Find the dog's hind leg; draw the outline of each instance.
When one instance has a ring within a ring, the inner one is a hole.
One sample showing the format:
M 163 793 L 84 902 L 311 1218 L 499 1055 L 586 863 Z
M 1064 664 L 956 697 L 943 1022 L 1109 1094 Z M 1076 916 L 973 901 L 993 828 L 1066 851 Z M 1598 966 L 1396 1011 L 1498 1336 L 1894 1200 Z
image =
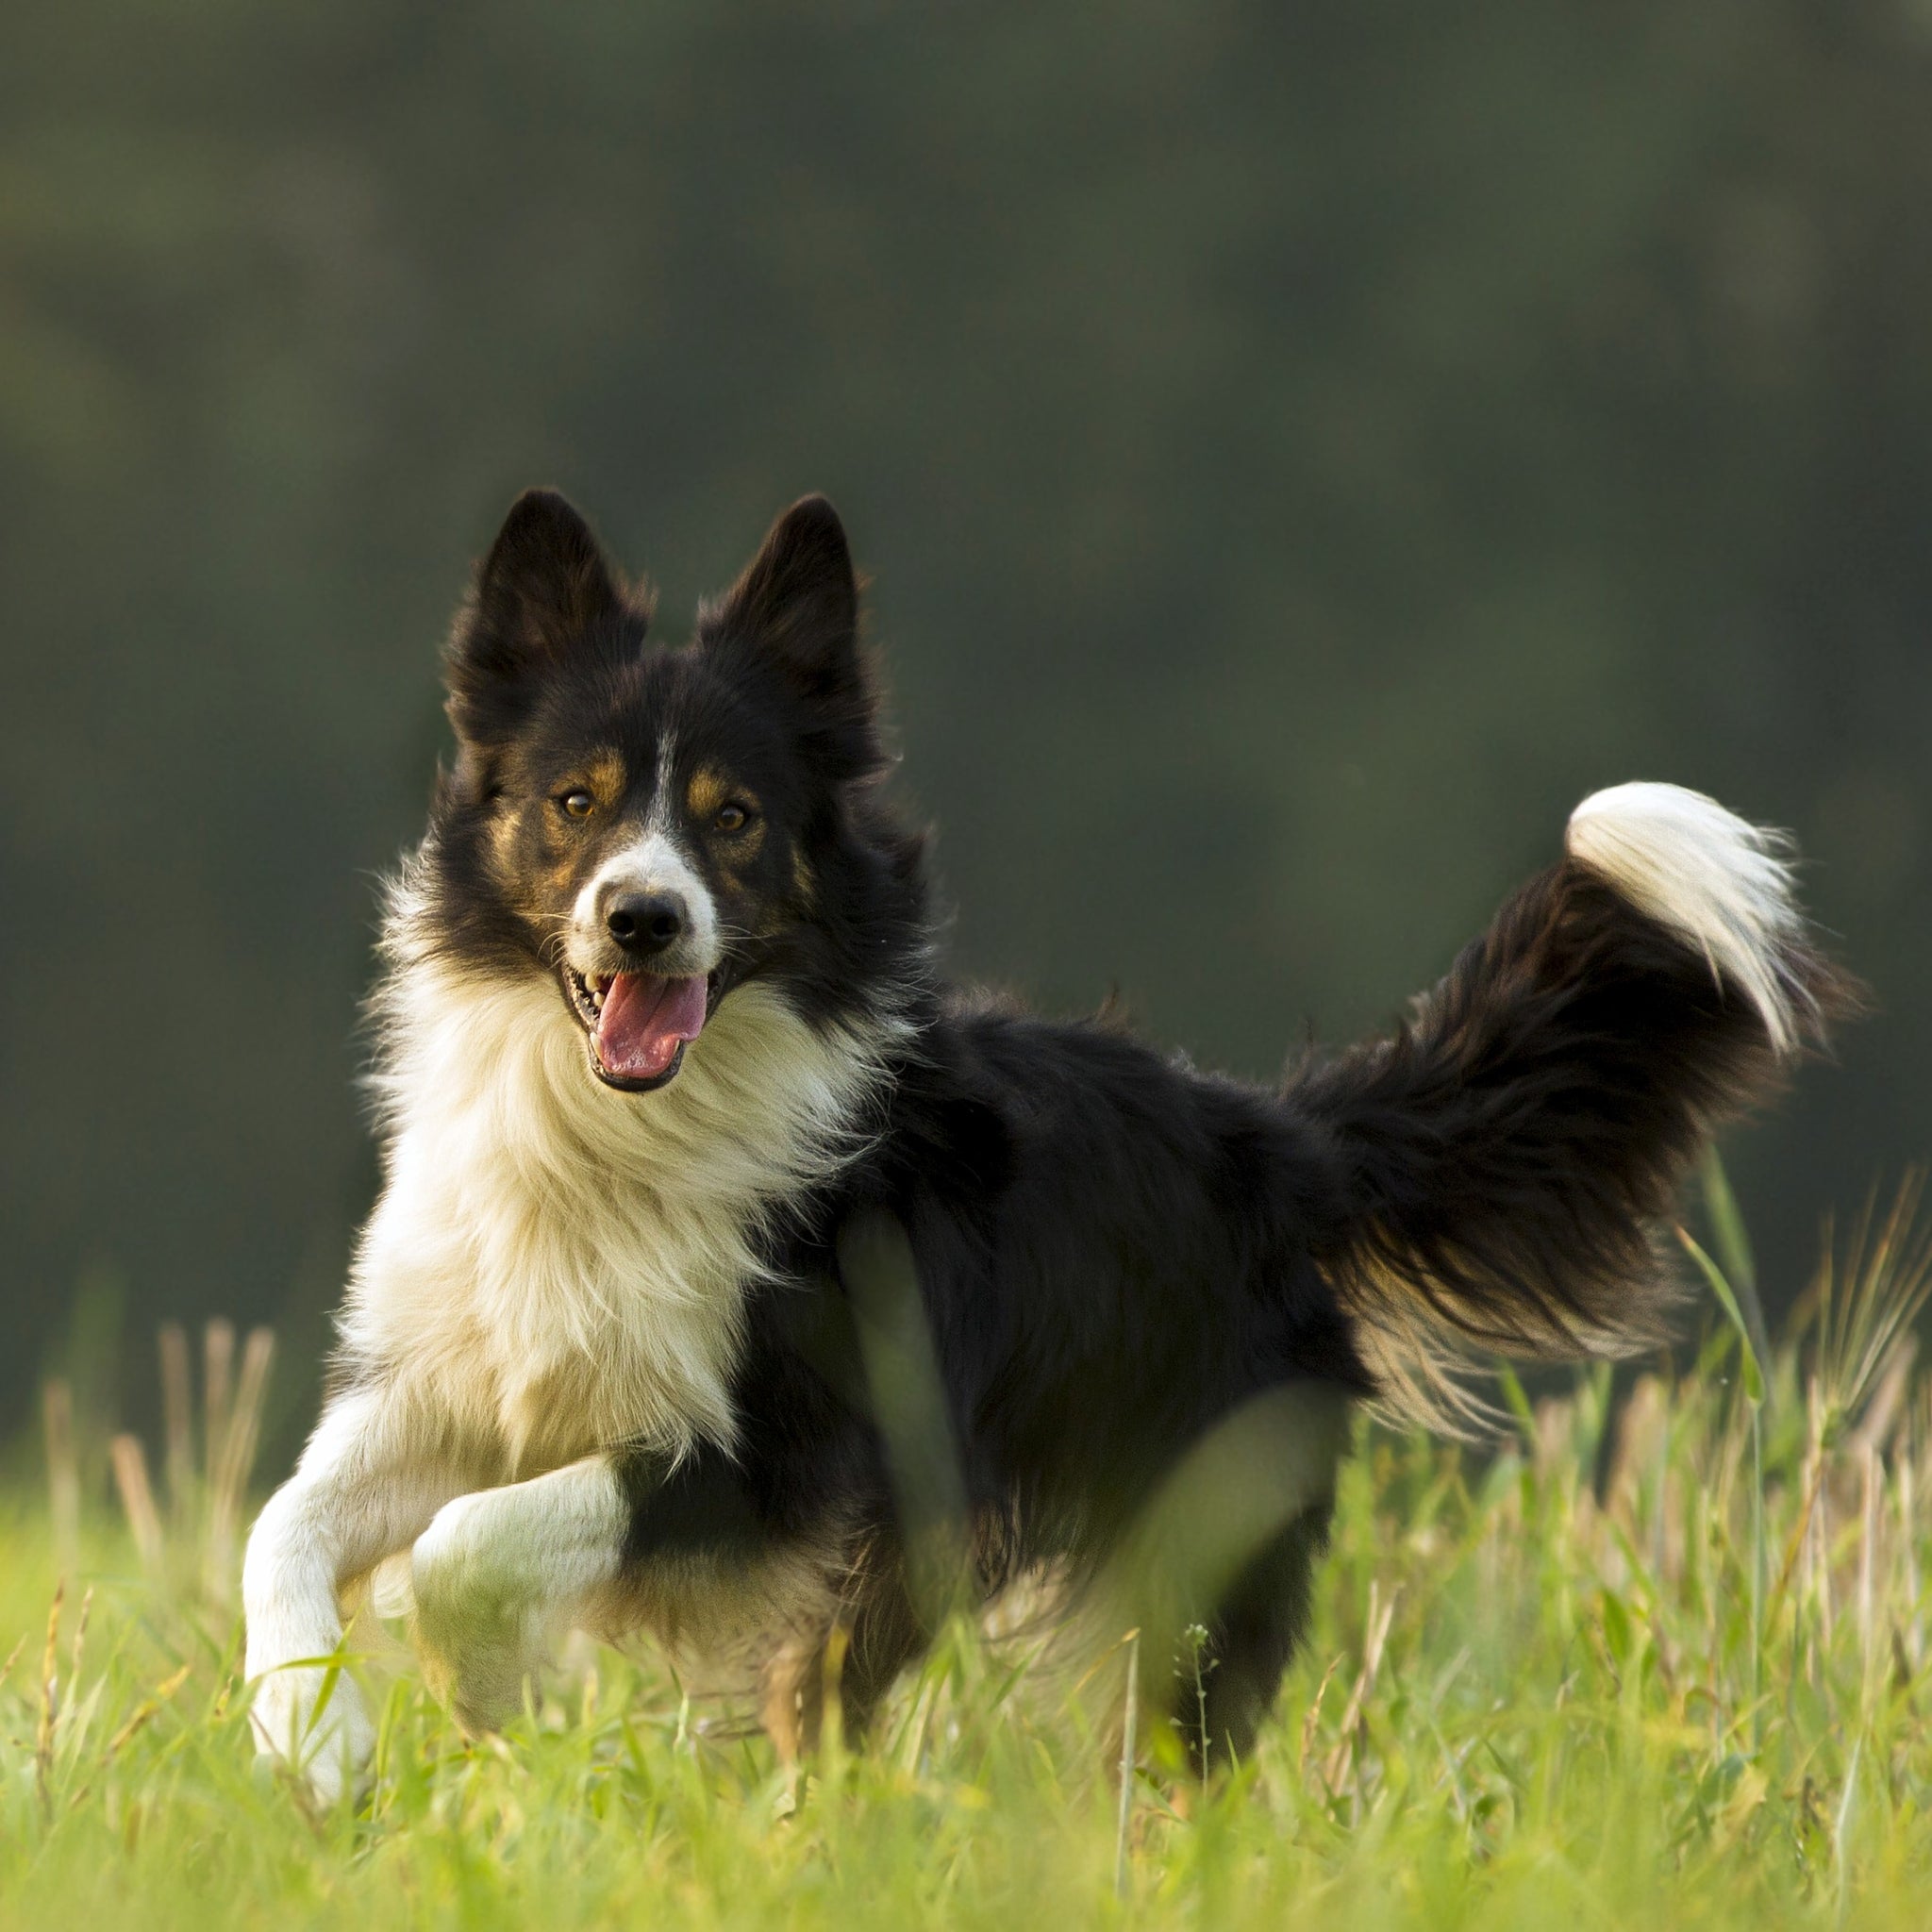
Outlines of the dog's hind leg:
M 1174 1716 L 1197 1773 L 1245 1759 L 1275 1702 L 1284 1671 L 1306 1630 L 1309 1613 L 1311 1570 L 1326 1540 L 1326 1507 L 1306 1512 L 1249 1564 L 1231 1588 L 1199 1641 L 1184 1643 L 1174 1668 Z
M 872 1550 L 851 1567 L 841 1589 L 838 1607 L 819 1629 L 789 1638 L 769 1658 L 762 1673 L 760 1721 L 783 1762 L 791 1763 L 817 1751 L 821 1741 L 828 1705 L 836 1701 L 842 1739 L 855 1745 L 863 1742 L 896 1679 L 925 1649 L 930 1636 L 906 1589 L 897 1547 L 887 1556 Z

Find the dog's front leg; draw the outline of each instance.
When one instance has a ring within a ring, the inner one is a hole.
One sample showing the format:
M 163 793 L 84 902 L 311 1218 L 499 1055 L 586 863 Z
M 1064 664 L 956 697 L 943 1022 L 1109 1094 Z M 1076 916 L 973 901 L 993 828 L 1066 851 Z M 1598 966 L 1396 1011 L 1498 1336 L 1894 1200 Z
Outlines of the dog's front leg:
M 251 1533 L 242 1574 L 247 1631 L 246 1674 L 253 1688 L 252 1723 L 261 1749 L 302 1770 L 317 1795 L 331 1802 L 353 1778 L 374 1749 L 374 1728 L 359 1690 L 346 1674 L 311 1660 L 330 1657 L 341 1644 L 341 1589 L 415 1539 L 441 1505 L 466 1484 L 424 1417 L 393 1389 L 362 1389 L 342 1395 L 327 1406 L 294 1474 L 267 1504 Z
M 491 1729 L 518 1707 L 525 1679 L 541 1662 L 546 1642 L 560 1630 L 590 1616 L 621 1572 L 631 1508 L 615 1459 L 600 1454 L 525 1482 L 461 1496 L 444 1506 L 415 1543 L 411 1562 L 419 1640 L 427 1671 L 469 1730 Z

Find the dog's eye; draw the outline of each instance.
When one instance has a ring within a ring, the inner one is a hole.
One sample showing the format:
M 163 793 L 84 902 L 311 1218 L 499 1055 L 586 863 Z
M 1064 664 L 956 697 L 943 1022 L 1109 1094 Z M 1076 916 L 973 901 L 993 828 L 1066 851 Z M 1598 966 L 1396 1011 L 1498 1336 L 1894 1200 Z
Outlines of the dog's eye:
M 593 796 L 584 789 L 575 789 L 560 797 L 558 801 L 559 808 L 567 817 L 582 820 L 591 814 L 594 808 Z
M 717 813 L 714 820 L 715 828 L 727 834 L 741 830 L 748 822 L 749 814 L 745 807 L 735 802 L 725 804 Z

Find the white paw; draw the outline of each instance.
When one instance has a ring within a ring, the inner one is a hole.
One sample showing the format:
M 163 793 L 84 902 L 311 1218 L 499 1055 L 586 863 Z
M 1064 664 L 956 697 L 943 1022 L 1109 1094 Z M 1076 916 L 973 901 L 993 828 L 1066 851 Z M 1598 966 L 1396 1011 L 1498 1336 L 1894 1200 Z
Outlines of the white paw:
M 319 1801 L 331 1805 L 357 1783 L 374 1753 L 375 1729 L 361 1690 L 345 1672 L 335 1672 L 332 1686 L 326 1668 L 304 1666 L 267 1670 L 254 1676 L 250 1720 L 262 1755 L 297 1772 Z M 327 1702 L 317 1709 L 327 1684 Z
M 495 1492 L 461 1497 L 444 1507 L 413 1546 L 410 1574 L 416 1612 L 416 1635 L 427 1675 L 471 1731 L 495 1728 L 519 1707 L 525 1680 L 541 1658 L 541 1577 L 528 1573 L 514 1541 L 503 1538 Z

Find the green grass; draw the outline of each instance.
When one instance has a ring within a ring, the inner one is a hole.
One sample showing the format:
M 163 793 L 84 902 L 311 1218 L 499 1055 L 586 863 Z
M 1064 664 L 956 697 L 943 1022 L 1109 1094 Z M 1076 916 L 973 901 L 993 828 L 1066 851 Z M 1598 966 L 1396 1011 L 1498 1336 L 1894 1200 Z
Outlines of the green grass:
M 1683 1379 L 1612 1383 L 1603 1371 L 1534 1406 L 1508 1383 L 1518 1432 L 1492 1457 L 1363 1428 L 1345 1474 L 1312 1637 L 1254 1759 L 1208 1793 L 1145 1757 L 1129 1790 L 1124 1840 L 1107 1720 L 1069 1666 L 1031 1661 L 1024 1642 L 954 1631 L 864 1756 L 829 1750 L 802 1783 L 779 1771 L 762 1740 L 722 1736 L 653 1657 L 574 1650 L 536 1707 L 500 1739 L 466 1741 L 395 1657 L 367 1664 L 385 1715 L 375 1787 L 362 1807 L 313 1816 L 283 1780 L 254 1769 L 231 1618 L 146 1575 L 105 1505 L 89 1523 L 43 1668 L 54 1566 L 45 1507 L 21 1497 L 0 1520 L 0 1656 L 22 1642 L 0 1692 L 0 1924 L 62 1927 L 291 1925 L 988 1925 L 1606 1926 L 1924 1924 L 1932 1892 L 1932 1684 L 1921 1592 L 1932 1466 L 1932 1392 L 1901 1346 L 1924 1270 L 1898 1223 L 1830 1272 L 1804 1326 L 1766 1367 L 1761 1407 L 1746 1400 L 1738 1327 L 1724 1322 Z M 1720 1221 L 1722 1274 L 1749 1291 L 1749 1255 Z

